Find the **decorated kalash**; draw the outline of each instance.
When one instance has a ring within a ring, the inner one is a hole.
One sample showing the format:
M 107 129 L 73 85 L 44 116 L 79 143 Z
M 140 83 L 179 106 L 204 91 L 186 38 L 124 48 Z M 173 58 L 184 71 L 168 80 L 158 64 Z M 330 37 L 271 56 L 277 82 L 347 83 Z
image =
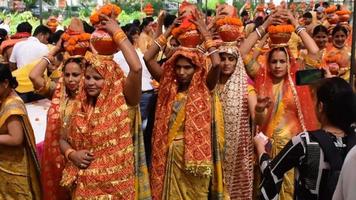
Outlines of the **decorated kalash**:
M 107 4 L 96 11 L 90 18 L 92 24 L 96 29 L 91 35 L 85 34 L 78 24 L 71 23 L 75 26 L 70 27 L 62 37 L 64 48 L 69 55 L 69 59 L 79 57 L 84 60 L 83 77 L 75 96 L 75 103 L 71 109 L 70 123 L 65 123 L 62 127 L 60 137 L 57 132 L 55 140 L 59 140 L 59 147 L 64 157 L 64 166 L 61 165 L 62 177 L 53 177 L 55 181 L 59 181 L 61 186 L 71 191 L 55 199 L 64 199 L 69 194 L 71 199 L 150 199 L 151 195 L 143 143 L 138 107 L 139 99 L 141 92 L 141 66 L 134 48 L 115 20 L 122 10 L 117 5 Z M 118 49 L 122 51 L 130 67 L 130 71 L 127 77 L 113 60 L 113 55 Z M 46 199 L 54 199 L 52 195 Z

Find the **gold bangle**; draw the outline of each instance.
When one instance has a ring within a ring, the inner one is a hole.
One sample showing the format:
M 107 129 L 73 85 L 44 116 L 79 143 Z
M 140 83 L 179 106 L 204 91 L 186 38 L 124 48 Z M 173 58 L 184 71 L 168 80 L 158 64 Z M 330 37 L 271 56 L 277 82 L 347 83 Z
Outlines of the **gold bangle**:
M 216 43 L 211 39 L 209 39 L 205 41 L 205 49 L 208 50 L 213 47 L 216 47 Z
M 75 152 L 75 150 L 71 148 L 70 148 L 66 150 L 65 153 L 65 157 L 68 161 L 69 159 L 69 155 L 74 152 Z
M 127 39 L 127 37 L 125 33 L 121 30 L 120 30 L 116 32 L 113 37 L 114 41 L 118 43 L 118 44 Z
M 159 44 L 159 45 L 163 47 L 164 46 L 167 44 L 167 40 L 163 34 L 161 34 L 156 40 Z

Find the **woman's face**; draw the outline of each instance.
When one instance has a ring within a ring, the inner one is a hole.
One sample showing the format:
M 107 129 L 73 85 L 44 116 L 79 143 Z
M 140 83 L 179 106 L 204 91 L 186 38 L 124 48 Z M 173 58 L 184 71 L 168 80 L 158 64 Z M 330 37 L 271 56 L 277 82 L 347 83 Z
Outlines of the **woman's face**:
M 64 81 L 66 89 L 73 92 L 78 90 L 82 72 L 80 65 L 74 62 L 71 62 L 67 63 L 64 69 Z
M 139 33 L 137 33 L 132 36 L 133 42 L 134 45 L 138 45 L 139 35 Z
M 181 57 L 177 59 L 174 70 L 175 70 L 176 77 L 179 84 L 185 85 L 189 85 L 193 77 L 195 70 L 195 66 L 191 63 L 189 59 L 184 57 Z
M 269 63 L 271 73 L 274 78 L 280 79 L 284 78 L 287 73 L 287 56 L 285 52 L 283 51 L 277 50 L 273 52 L 270 60 Z
M 104 86 L 104 80 L 102 76 L 97 72 L 97 70 L 91 67 L 90 67 L 86 69 L 85 74 L 85 89 L 88 95 L 92 97 L 98 97 L 100 93 Z
M 220 66 L 222 74 L 227 75 L 232 75 L 235 70 L 237 62 L 237 58 L 234 55 L 226 53 L 221 53 L 220 56 L 220 61 L 221 59 Z
M 347 38 L 347 36 L 344 32 L 340 30 L 341 31 L 337 31 L 333 36 L 333 43 L 336 48 L 340 48 L 344 47 L 345 42 Z
M 323 32 L 320 32 L 316 34 L 313 38 L 319 48 L 319 49 L 323 49 L 325 48 L 328 41 L 328 37 L 327 33 Z

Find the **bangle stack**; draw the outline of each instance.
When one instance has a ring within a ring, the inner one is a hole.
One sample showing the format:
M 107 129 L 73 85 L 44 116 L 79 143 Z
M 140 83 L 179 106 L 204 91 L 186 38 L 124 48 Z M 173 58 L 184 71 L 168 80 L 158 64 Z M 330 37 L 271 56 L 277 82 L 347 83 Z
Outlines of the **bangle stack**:
M 215 44 L 214 40 L 210 39 L 207 39 L 204 44 L 205 49 L 208 51 L 210 48 L 215 47 L 216 47 L 216 42 Z
M 75 152 L 75 150 L 71 148 L 70 148 L 66 150 L 65 153 L 65 157 L 68 161 L 69 159 L 69 157 L 71 153 Z
M 155 40 L 154 41 L 154 42 L 161 50 L 165 45 L 166 47 L 167 41 L 167 40 L 163 34 L 161 35 Z
M 260 26 L 254 30 L 256 31 L 256 32 L 260 39 L 261 39 L 266 33 L 265 29 L 261 26 Z
M 303 30 L 306 30 L 306 28 L 302 26 L 298 26 L 295 31 L 299 36 L 300 34 Z
M 118 43 L 118 44 L 122 42 L 127 39 L 127 37 L 125 33 L 121 30 L 119 30 L 116 32 L 115 33 L 113 37 L 114 41 Z

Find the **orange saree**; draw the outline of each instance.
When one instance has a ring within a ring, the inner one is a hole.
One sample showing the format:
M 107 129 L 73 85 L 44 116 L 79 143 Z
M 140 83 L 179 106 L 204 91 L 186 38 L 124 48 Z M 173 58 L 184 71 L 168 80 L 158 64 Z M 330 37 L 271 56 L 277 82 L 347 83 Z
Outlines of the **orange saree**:
M 81 90 L 79 94 L 80 103 L 74 110 L 69 131 L 67 135 L 67 139 L 72 148 L 78 150 L 86 149 L 94 154 L 94 159 L 87 169 L 79 169 L 71 162 L 67 162 L 63 174 L 61 185 L 71 188 L 72 193 L 72 199 L 146 199 L 150 197 L 149 185 L 145 175 L 148 171 L 144 164 L 139 164 L 140 161 L 145 160 L 144 154 L 138 155 L 137 145 L 136 134 L 131 133 L 134 131 L 133 125 L 135 120 L 130 115 L 132 110 L 127 106 L 123 92 L 123 87 L 125 79 L 124 74 L 117 64 L 113 61 L 111 56 L 92 56 L 87 58 L 91 66 L 94 67 L 105 80 L 105 84 L 94 106 L 89 103 L 85 91 Z

